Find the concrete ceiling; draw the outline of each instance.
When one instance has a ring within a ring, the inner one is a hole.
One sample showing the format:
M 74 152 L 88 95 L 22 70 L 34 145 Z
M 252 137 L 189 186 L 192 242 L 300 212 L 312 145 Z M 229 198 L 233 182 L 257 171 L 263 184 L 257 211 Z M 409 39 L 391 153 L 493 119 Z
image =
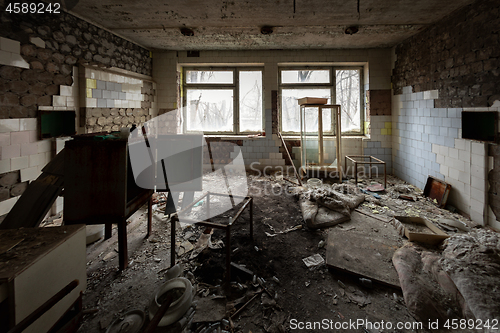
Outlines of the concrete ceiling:
M 425 27 L 436 22 L 456 10 L 472 2 L 471 0 L 289 0 L 144 0 L 64 0 L 70 12 L 96 23 L 115 33 L 151 49 L 184 50 L 228 50 L 251 49 L 300 49 L 365 48 L 390 47 L 413 35 Z M 348 26 L 355 26 L 360 30 L 355 34 L 349 35 L 344 32 Z M 194 32 L 194 36 L 184 36 L 179 29 L 184 27 L 189 28 Z M 272 34 L 261 34 L 262 26 L 272 26 Z

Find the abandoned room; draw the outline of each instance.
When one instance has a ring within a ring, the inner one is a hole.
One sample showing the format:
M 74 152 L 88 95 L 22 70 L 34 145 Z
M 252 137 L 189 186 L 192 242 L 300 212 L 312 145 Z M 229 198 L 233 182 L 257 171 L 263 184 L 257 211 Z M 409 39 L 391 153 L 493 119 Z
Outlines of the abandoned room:
M 500 118 L 500 2 L 493 0 L 383 0 L 144 1 L 81 0 L 0 2 L 0 332 L 150 333 L 269 332 L 498 332 L 500 328 Z

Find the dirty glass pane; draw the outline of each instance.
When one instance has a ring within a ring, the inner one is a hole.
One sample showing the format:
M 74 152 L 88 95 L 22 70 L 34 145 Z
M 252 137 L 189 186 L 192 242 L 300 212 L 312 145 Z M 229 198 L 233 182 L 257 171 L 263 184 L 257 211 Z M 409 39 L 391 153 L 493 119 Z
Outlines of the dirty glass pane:
M 241 132 L 262 132 L 262 121 L 263 117 L 262 110 L 262 71 L 239 71 L 239 124 Z
M 330 76 L 330 70 L 281 70 L 281 82 L 286 84 L 301 83 L 331 83 Z
M 331 104 L 331 89 L 319 88 L 316 89 L 313 88 L 309 89 L 282 89 L 282 132 L 293 132 L 300 133 L 300 109 L 297 100 L 301 98 L 308 97 L 328 98 L 327 104 Z M 332 131 L 331 124 L 331 117 L 332 109 L 325 109 L 323 112 L 323 131 L 326 132 Z M 308 127 L 315 126 L 317 130 L 318 116 L 308 112 L 306 120 Z
M 197 130 L 210 132 L 221 131 L 225 131 L 229 132 L 233 130 L 233 89 L 219 89 L 215 90 L 205 89 L 187 89 L 186 94 L 186 123 L 188 131 Z
M 233 84 L 233 71 L 213 71 L 209 70 L 205 71 L 195 70 L 185 70 L 186 79 L 186 83 L 191 84 Z
M 361 110 L 360 99 L 360 70 L 336 70 L 336 103 L 341 105 L 341 126 L 342 132 L 361 132 L 361 119 L 360 114 Z

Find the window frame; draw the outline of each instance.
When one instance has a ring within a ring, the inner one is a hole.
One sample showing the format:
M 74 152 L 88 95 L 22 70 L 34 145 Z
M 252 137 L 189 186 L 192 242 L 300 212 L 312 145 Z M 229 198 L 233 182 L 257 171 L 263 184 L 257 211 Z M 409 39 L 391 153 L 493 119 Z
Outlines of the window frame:
M 201 66 L 184 66 L 182 69 L 182 102 L 184 110 L 183 117 L 187 118 L 187 93 L 188 89 L 221 90 L 233 89 L 233 125 L 231 131 L 203 131 L 204 134 L 211 135 L 244 135 L 260 133 L 265 130 L 265 105 L 264 96 L 265 92 L 264 87 L 264 68 L 260 66 L 259 67 L 243 66 L 221 67 L 211 66 L 207 67 Z M 262 89 L 261 93 L 262 97 L 262 103 L 261 107 L 262 111 L 261 130 L 255 131 L 240 131 L 240 124 L 239 99 L 240 101 L 239 72 L 252 71 L 261 72 L 262 80 Z M 233 83 L 187 83 L 186 71 L 233 71 Z M 183 130 L 187 133 L 200 132 L 196 130 L 187 130 L 187 121 L 183 121 Z
M 283 89 L 309 89 L 313 88 L 330 89 L 331 93 L 331 104 L 337 104 L 336 97 L 336 70 L 357 70 L 359 73 L 359 84 L 360 130 L 358 131 L 342 131 L 341 135 L 346 136 L 355 136 L 364 135 L 364 124 L 365 114 L 364 101 L 363 66 L 339 66 L 331 65 L 327 66 L 321 65 L 316 66 L 314 65 L 301 65 L 299 66 L 280 66 L 278 69 L 279 104 L 279 127 L 282 134 L 286 136 L 295 136 L 300 135 L 300 132 L 283 131 L 282 114 L 282 95 Z M 330 83 L 282 83 L 282 71 L 286 71 L 288 70 L 329 70 Z M 335 129 L 336 127 L 334 123 L 335 118 L 333 114 L 333 109 L 331 109 L 332 114 L 331 115 L 332 123 L 331 125 L 332 131 L 324 132 L 325 136 L 333 137 L 336 136 Z

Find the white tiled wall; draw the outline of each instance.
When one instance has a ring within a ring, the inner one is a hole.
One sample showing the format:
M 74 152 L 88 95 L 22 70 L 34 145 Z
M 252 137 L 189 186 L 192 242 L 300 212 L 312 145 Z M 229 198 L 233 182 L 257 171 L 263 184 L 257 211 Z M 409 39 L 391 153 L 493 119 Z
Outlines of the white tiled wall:
M 412 93 L 411 87 L 404 87 L 402 95 L 393 96 L 393 108 L 392 112 L 393 126 L 393 162 L 395 174 L 399 177 L 423 189 L 428 175 L 441 179 L 452 185 L 449 202 L 460 210 L 470 215 L 472 220 L 482 224 L 496 225 L 494 215 L 490 214 L 487 204 L 487 173 L 489 168 L 486 144 L 461 138 L 461 114 L 463 110 L 490 111 L 500 111 L 500 108 L 479 108 L 475 109 L 449 108 L 434 108 L 434 99 L 438 98 L 438 91 L 431 91 Z
M 5 65 L 23 68 L 29 69 L 29 65 L 22 57 L 20 53 L 20 42 L 6 38 L 0 36 L 0 65 Z
M 80 96 L 80 104 L 88 108 L 141 108 L 141 103 L 144 99 L 144 95 L 140 92 L 144 83 L 144 79 L 131 77 L 136 74 L 124 75 L 107 71 L 86 67 L 81 77 L 85 79 L 80 82 L 85 84 L 85 93 Z M 157 113 L 157 106 L 155 101 L 153 101 L 149 110 L 150 114 Z M 152 88 L 155 89 L 155 83 Z
M 0 119 L 0 157 L 0 174 L 12 171 L 21 170 L 21 182 L 35 179 L 39 176 L 40 171 L 51 158 L 51 140 L 46 140 L 38 141 L 37 136 L 37 118 L 21 118 L 19 119 Z
M 35 180 L 40 174 L 44 166 L 51 160 L 54 154 L 53 139 L 38 140 L 38 134 L 37 129 L 38 123 L 37 118 L 20 118 L 18 119 L 0 119 L 0 174 L 12 171 L 20 170 L 20 181 L 23 182 Z M 73 72 L 74 82 L 72 86 L 60 85 L 60 95 L 53 96 L 53 106 L 40 106 L 38 110 L 51 110 L 55 111 L 72 110 L 76 112 L 76 128 L 78 128 L 79 115 L 78 88 L 78 68 L 73 66 Z M 17 197 L 0 202 L 0 215 L 8 213 L 17 200 Z M 62 211 L 62 198 L 60 197 L 52 209 L 53 214 Z
M 260 169 L 266 166 L 285 166 L 285 161 L 278 148 L 281 146 L 281 141 L 275 133 L 269 138 L 261 137 L 252 139 L 244 140 L 243 144 L 240 148 L 246 165 L 251 165 L 253 162 L 256 169 Z M 236 154 L 232 153 L 230 158 L 234 158 Z
M 21 196 L 16 196 L 3 201 L 0 201 L 0 216 L 7 214 L 12 208 L 15 204 L 19 198 Z

